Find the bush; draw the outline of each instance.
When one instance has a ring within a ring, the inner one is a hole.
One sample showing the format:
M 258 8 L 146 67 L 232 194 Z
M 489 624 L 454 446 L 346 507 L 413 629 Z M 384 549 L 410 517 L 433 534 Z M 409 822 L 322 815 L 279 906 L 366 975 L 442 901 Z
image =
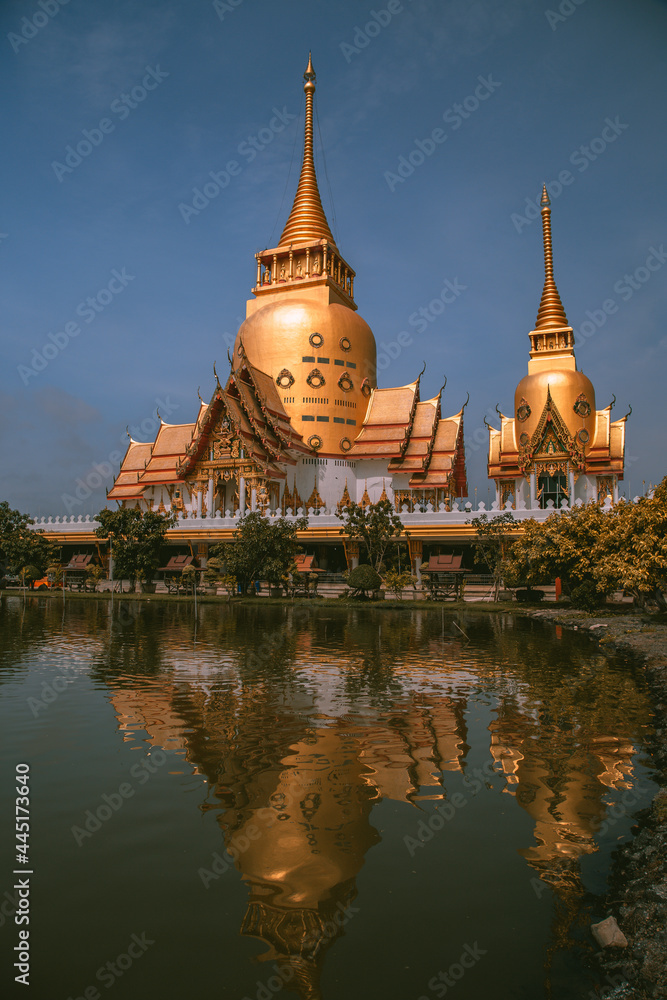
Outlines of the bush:
M 392 569 L 387 572 L 385 578 L 385 583 L 388 589 L 392 591 L 396 598 L 399 599 L 404 588 L 410 585 L 415 585 L 416 579 L 410 572 L 398 572 Z
M 210 557 L 207 561 L 207 565 L 204 574 L 204 581 L 207 586 L 215 587 L 220 584 L 223 568 L 223 563 L 221 559 L 216 557 Z
M 348 573 L 346 582 L 353 592 L 353 596 L 360 596 L 366 592 L 378 590 L 381 586 L 382 582 L 381 577 L 370 565 L 364 564 L 356 567 Z
M 571 603 L 573 607 L 586 611 L 594 611 L 600 608 L 605 602 L 605 594 L 598 590 L 594 582 L 590 580 L 587 580 L 577 586 L 573 587 L 570 593 Z
M 96 590 L 99 582 L 105 575 L 105 570 L 101 565 L 95 564 L 90 564 L 87 569 L 86 572 L 88 579 L 93 584 Z

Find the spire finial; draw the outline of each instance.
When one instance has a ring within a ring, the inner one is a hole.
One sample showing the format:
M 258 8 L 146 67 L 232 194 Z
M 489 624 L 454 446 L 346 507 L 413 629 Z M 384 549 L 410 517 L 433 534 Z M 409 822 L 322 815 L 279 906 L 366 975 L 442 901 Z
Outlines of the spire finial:
M 335 243 L 322 206 L 315 170 L 313 151 L 313 99 L 315 90 L 316 76 L 312 63 L 311 54 L 304 75 L 304 90 L 306 97 L 303 164 L 297 190 L 291 212 L 279 241 L 279 245 L 325 239 Z
M 569 325 L 553 276 L 553 257 L 550 216 L 551 212 L 549 195 L 544 183 L 540 204 L 542 217 L 545 267 L 545 281 L 537 317 L 535 329 L 540 329 L 552 327 L 565 327 Z

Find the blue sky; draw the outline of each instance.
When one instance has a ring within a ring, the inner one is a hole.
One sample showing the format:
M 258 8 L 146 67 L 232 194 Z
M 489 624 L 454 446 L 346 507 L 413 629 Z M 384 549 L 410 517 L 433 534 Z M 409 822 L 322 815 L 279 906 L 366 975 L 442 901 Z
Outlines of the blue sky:
M 615 417 L 634 407 L 628 426 L 625 488 L 635 494 L 665 474 L 666 275 L 667 5 L 656 0 L 561 0 L 550 5 L 528 0 L 380 0 L 376 3 L 254 0 L 105 2 L 101 0 L 4 0 L 0 15 L 3 146 L 0 240 L 3 364 L 0 380 L 1 497 L 32 514 L 94 513 L 100 508 L 126 445 L 126 424 L 143 440 L 153 436 L 157 402 L 169 423 L 190 421 L 212 389 L 212 363 L 225 373 L 227 346 L 242 319 L 255 275 L 254 252 L 276 243 L 293 199 L 301 158 L 304 98 L 301 81 L 310 48 L 317 76 L 318 172 L 325 208 L 342 253 L 356 271 L 355 298 L 382 351 L 396 354 L 402 330 L 413 338 L 379 376 L 384 386 L 411 381 L 427 361 L 422 394 L 435 394 L 447 375 L 443 412 L 456 412 L 470 392 L 466 421 L 469 485 L 487 499 L 485 416 L 512 411 L 514 387 L 524 374 L 543 278 L 541 224 L 531 205 L 545 181 L 550 185 L 556 281 L 577 342 L 578 364 L 594 382 L 598 408 L 617 398 Z M 457 291 L 440 314 L 429 309 L 448 281 Z M 205 184 L 214 197 L 185 210 Z M 68 509 L 80 480 L 91 494 Z

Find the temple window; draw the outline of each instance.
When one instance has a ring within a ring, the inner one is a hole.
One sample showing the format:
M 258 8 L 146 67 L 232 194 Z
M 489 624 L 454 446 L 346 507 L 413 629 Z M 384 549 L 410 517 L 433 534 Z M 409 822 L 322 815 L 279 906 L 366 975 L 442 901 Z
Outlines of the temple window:
M 538 476 L 538 494 L 541 508 L 546 510 L 549 500 L 552 500 L 555 508 L 560 508 L 561 502 L 568 497 L 565 474 L 560 473 L 553 475 L 546 474 Z

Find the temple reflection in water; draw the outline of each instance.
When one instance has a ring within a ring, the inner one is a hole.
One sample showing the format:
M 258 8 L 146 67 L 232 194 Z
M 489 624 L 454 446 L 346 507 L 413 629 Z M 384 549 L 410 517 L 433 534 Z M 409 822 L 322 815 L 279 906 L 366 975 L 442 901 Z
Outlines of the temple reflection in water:
M 629 673 L 610 673 L 598 652 L 575 650 L 567 672 L 552 670 L 541 630 L 527 621 L 519 631 L 499 615 L 464 626 L 465 636 L 452 627 L 453 617 L 418 611 L 396 616 L 324 609 L 319 614 L 293 609 L 275 611 L 267 629 L 253 629 L 253 619 L 203 607 L 196 644 L 180 647 L 166 641 L 129 669 L 127 629 L 111 640 L 111 658 L 99 664 L 124 738 L 181 753 L 186 768 L 205 776 L 210 790 L 200 809 L 217 811 L 225 863 L 239 870 L 249 894 L 239 932 L 260 939 L 266 947 L 259 959 L 295 971 L 288 987 L 304 997 L 318 997 L 323 957 L 356 914 L 357 880 L 367 852 L 382 840 L 370 813 L 384 799 L 415 810 L 408 829 L 414 834 L 416 819 L 433 816 L 452 795 L 453 779 L 470 799 L 487 791 L 514 801 L 533 823 L 533 839 L 518 850 L 541 884 L 555 892 L 559 906 L 554 923 L 555 944 L 564 943 L 583 893 L 579 861 L 597 850 L 595 835 L 605 817 L 608 792 L 632 787 L 635 771 L 634 709 L 646 709 Z M 485 768 L 472 767 L 469 723 L 480 697 L 489 714 L 480 746 Z

